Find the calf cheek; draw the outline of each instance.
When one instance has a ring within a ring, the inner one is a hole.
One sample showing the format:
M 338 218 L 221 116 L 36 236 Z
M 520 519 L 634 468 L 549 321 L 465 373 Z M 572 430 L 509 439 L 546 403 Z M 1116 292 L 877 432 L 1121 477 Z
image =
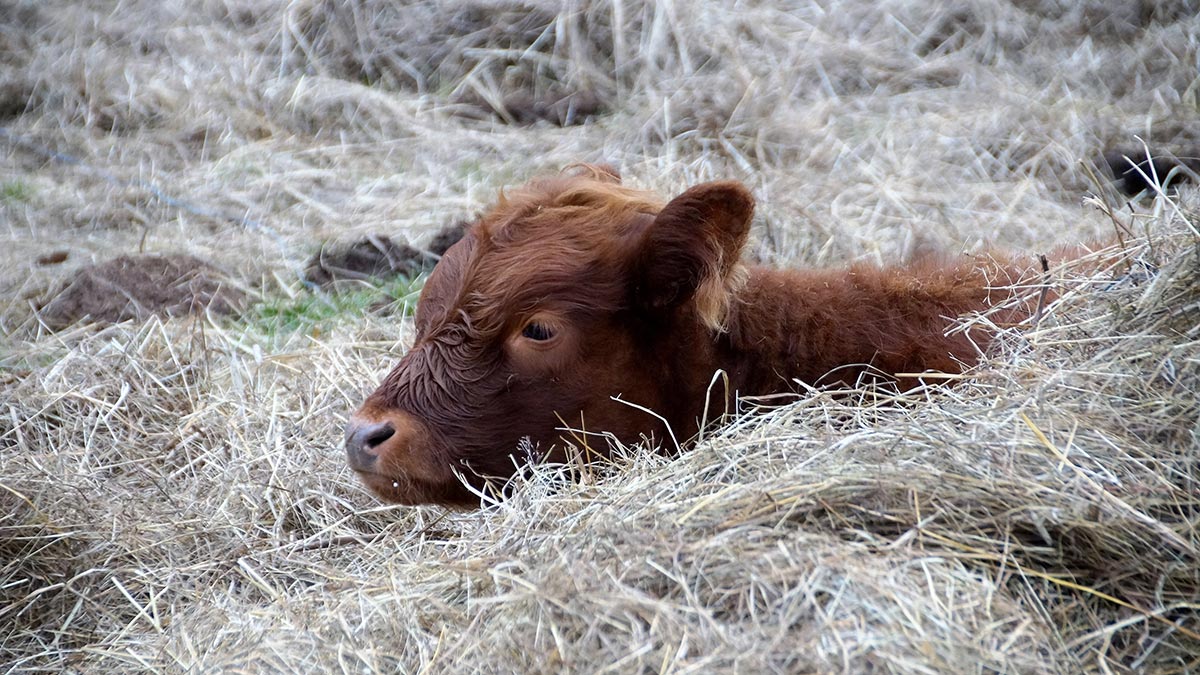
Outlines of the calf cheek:
M 568 420 L 575 427 L 581 426 L 589 432 L 602 432 L 611 435 L 624 444 L 638 443 L 644 437 L 662 441 L 670 437 L 660 417 L 669 417 L 666 404 L 672 393 L 664 390 L 665 377 L 660 372 L 659 364 L 653 362 L 639 363 L 631 358 L 627 340 L 616 337 L 607 341 L 608 349 L 590 355 L 585 361 L 588 365 L 578 370 L 573 379 L 578 394 L 576 407 L 572 409 L 573 419 Z M 589 449 L 605 452 L 604 443 L 597 444 L 593 439 Z
M 490 402 L 472 431 L 477 442 L 490 448 L 487 452 L 477 454 L 471 461 L 478 470 L 485 470 L 491 475 L 508 476 L 513 474 L 517 466 L 532 461 L 558 461 L 563 445 L 559 437 L 570 436 L 561 429 L 567 426 L 578 426 L 578 419 L 573 424 L 571 417 L 578 408 L 573 398 L 553 382 L 539 381 L 523 381 L 514 376 L 505 378 L 502 389 Z

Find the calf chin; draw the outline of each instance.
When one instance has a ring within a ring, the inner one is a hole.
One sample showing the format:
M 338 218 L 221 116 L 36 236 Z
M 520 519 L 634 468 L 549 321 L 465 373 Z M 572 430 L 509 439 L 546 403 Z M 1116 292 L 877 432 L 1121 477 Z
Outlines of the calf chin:
M 384 501 L 409 506 L 433 504 L 470 509 L 480 507 L 480 497 L 469 490 L 458 479 L 451 483 L 430 483 L 406 476 L 391 477 L 379 474 L 356 471 L 364 484 L 379 498 Z

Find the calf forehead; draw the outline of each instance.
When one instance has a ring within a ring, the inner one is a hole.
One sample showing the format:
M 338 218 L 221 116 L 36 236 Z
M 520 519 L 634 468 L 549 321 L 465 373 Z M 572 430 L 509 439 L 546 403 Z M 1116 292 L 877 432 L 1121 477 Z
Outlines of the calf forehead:
M 582 209 L 536 211 L 501 223 L 484 221 L 473 229 L 471 235 L 447 252 L 428 281 L 417 311 L 418 328 L 425 332 L 437 324 L 464 319 L 482 323 L 480 329 L 542 306 L 586 307 L 602 301 L 606 307 L 616 300 L 611 294 L 619 292 L 624 264 L 641 231 L 654 219 L 652 215 L 631 213 L 619 220 L 592 218 Z
M 607 173 L 602 176 L 566 176 L 533 182 L 500 199 L 441 260 L 428 281 L 417 310 L 417 330 L 422 334 L 467 312 L 465 319 L 474 320 L 473 307 L 496 319 L 499 314 L 527 310 L 529 303 L 567 291 L 594 284 L 620 285 L 612 278 L 621 274 L 622 264 L 663 205 L 653 194 L 618 186 Z M 577 304 L 580 298 L 567 293 L 567 304 Z
M 620 264 L 626 241 L 615 231 L 582 233 L 576 229 L 560 228 L 553 225 L 549 227 L 532 228 L 518 240 L 494 243 L 485 253 L 480 254 L 468 282 L 471 291 L 484 296 L 505 296 L 514 298 L 559 287 L 572 288 L 589 276 L 596 276 L 613 271 Z

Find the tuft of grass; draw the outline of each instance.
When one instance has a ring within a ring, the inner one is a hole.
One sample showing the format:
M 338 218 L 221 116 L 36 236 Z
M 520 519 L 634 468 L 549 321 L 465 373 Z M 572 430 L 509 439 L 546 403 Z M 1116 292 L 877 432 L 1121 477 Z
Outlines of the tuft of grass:
M 18 178 L 7 181 L 0 185 L 0 203 L 8 205 L 27 203 L 33 198 L 34 192 L 32 185 L 21 179 Z
M 268 297 L 250 309 L 244 316 L 250 330 L 271 338 L 297 333 L 319 334 L 328 332 L 332 325 L 373 313 L 407 317 L 412 315 L 427 276 L 423 274 L 412 278 L 402 276 L 373 285 L 365 284 L 349 289 L 330 291 L 304 289 L 289 295 L 280 295 Z

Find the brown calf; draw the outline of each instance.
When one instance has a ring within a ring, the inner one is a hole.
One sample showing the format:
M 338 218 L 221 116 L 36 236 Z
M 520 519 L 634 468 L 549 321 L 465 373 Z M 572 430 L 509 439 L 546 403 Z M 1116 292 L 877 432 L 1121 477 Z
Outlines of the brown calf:
M 439 261 L 416 306 L 416 343 L 352 417 L 346 432 L 347 461 L 378 496 L 393 502 L 477 505 L 485 477 L 508 478 L 527 461 L 564 461 L 568 427 L 610 434 L 622 442 L 691 438 L 699 430 L 706 405 L 723 412 L 725 392 L 748 396 L 796 390 L 796 380 L 811 384 L 853 383 L 865 374 L 889 377 L 905 388 L 918 380 L 897 374 L 932 371 L 957 372 L 975 361 L 991 335 L 946 334 L 956 317 L 1008 301 L 1024 270 L 1008 261 L 982 257 L 881 268 L 861 264 L 835 270 L 785 271 L 739 265 L 755 202 L 745 187 L 733 181 L 696 185 L 664 205 L 652 195 L 624 187 L 610 171 L 588 167 L 585 174 L 540 179 L 506 195 Z M 1028 315 L 1028 303 L 1020 303 L 999 319 L 1016 322 Z M 710 383 L 719 369 L 729 378 L 709 400 Z

